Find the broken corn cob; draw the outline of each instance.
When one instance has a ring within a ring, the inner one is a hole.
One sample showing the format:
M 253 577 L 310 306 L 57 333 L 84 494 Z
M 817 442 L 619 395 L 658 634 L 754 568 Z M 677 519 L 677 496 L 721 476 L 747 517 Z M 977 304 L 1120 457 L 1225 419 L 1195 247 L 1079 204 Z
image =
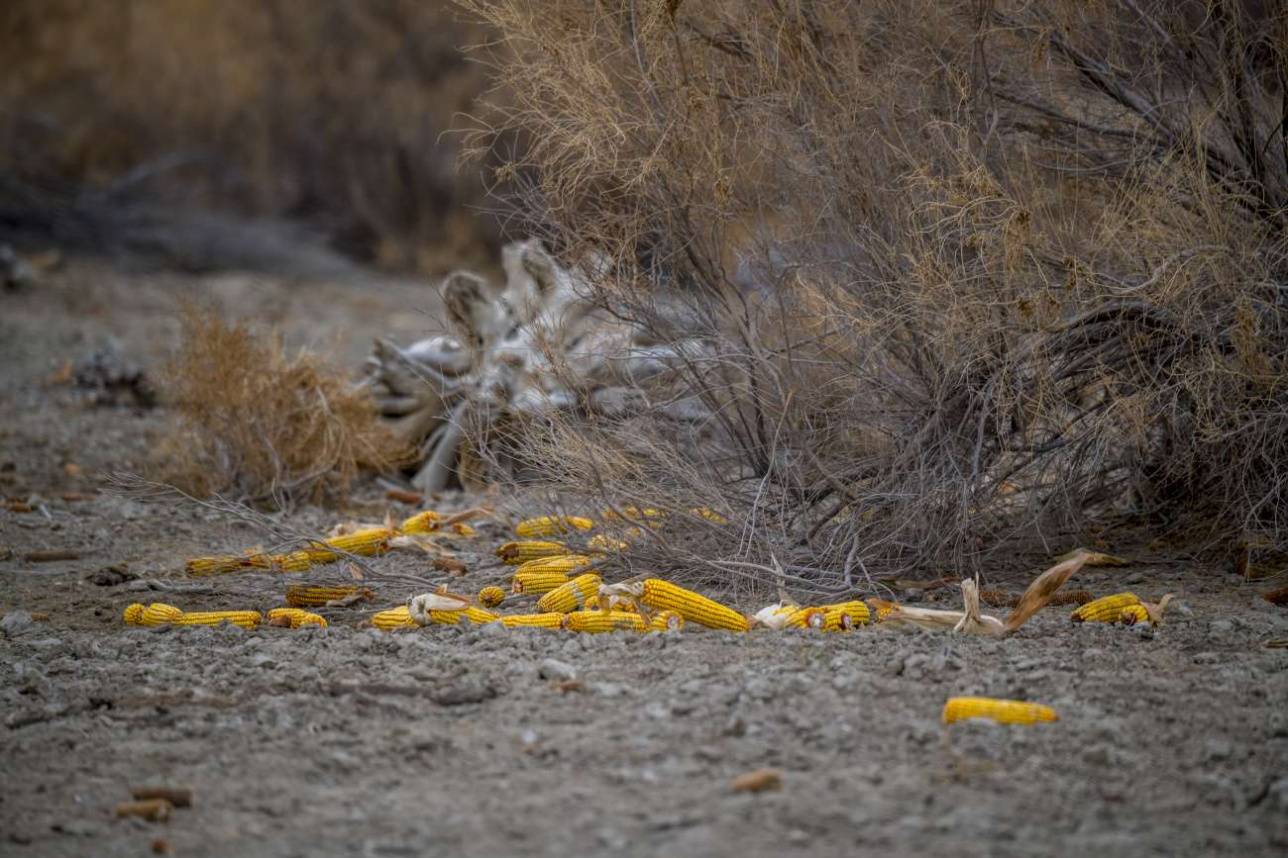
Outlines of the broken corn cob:
M 1094 600 L 1083 605 L 1072 612 L 1071 619 L 1075 622 L 1117 622 L 1121 619 L 1123 609 L 1132 605 L 1140 605 L 1140 600 L 1135 594 L 1128 592 L 1123 592 Z
M 649 628 L 653 631 L 682 631 L 685 621 L 682 615 L 675 611 L 667 610 L 662 610 L 653 615 L 649 621 Z
M 699 594 L 662 579 L 651 578 L 644 581 L 640 601 L 646 606 L 660 610 L 674 610 L 683 616 L 685 620 L 715 629 L 746 632 L 750 627 L 747 617 L 730 608 Z
M 568 582 L 568 576 L 562 572 L 524 571 L 520 570 L 516 572 L 512 579 L 511 592 L 515 594 L 544 594 Z
M 500 621 L 504 627 L 510 628 L 521 627 L 540 628 L 557 630 L 563 627 L 564 614 L 556 613 L 538 613 L 536 614 L 525 614 L 505 615 L 500 617 Z
M 496 555 L 506 563 L 512 565 L 520 564 L 533 560 L 568 555 L 568 548 L 561 543 L 553 541 L 529 540 L 507 542 L 496 549 Z
M 476 607 L 469 607 L 461 610 L 431 610 L 427 612 L 430 624 L 453 625 L 459 625 L 463 620 L 478 624 L 490 623 L 499 619 L 499 615 L 485 609 Z
M 249 630 L 259 625 L 263 618 L 259 611 L 211 611 L 209 612 L 183 612 L 180 617 L 172 621 L 174 625 L 216 625 L 227 622 Z
M 639 631 L 649 631 L 649 625 L 641 614 L 618 611 L 575 611 L 564 615 L 563 627 L 571 631 L 587 633 L 602 633 L 621 629 Z
M 153 603 L 146 607 L 139 603 L 133 603 L 126 608 L 123 615 L 124 621 L 129 625 L 152 626 L 164 625 L 174 622 L 178 617 L 182 616 L 182 612 L 179 608 L 161 603 Z
M 1003 724 L 1031 724 L 1039 722 L 1050 722 L 1058 719 L 1056 712 L 1049 707 L 1033 703 L 978 697 L 953 697 L 946 702 L 942 716 L 944 724 L 971 718 L 987 718 Z
M 402 522 L 398 529 L 402 533 L 410 535 L 432 533 L 438 530 L 445 516 L 434 511 L 426 510 L 409 517 Z
M 250 568 L 267 568 L 271 565 L 267 556 L 262 554 L 250 554 L 248 555 L 227 555 L 193 558 L 185 561 L 185 571 L 191 576 L 201 576 L 227 573 Z
M 612 537 L 606 534 L 597 534 L 589 539 L 587 543 L 587 547 L 592 550 L 598 552 L 614 552 L 619 553 L 627 551 L 631 547 L 629 542 Z
M 386 631 L 399 628 L 415 628 L 419 626 L 411 619 L 409 608 L 404 605 L 395 608 L 379 612 L 372 617 L 372 623 L 375 627 Z
M 309 607 L 322 606 L 332 601 L 345 598 L 357 594 L 362 594 L 363 598 L 369 599 L 375 596 L 370 589 L 351 586 L 342 586 L 332 587 L 296 584 L 288 586 L 285 596 L 286 604 L 293 607 Z
M 326 628 L 328 624 L 324 618 L 317 614 L 293 607 L 271 609 L 267 615 L 268 622 L 273 625 L 283 625 L 293 629 L 308 625 Z
M 820 628 L 824 622 L 825 609 L 820 607 L 804 607 L 795 610 L 789 615 L 784 628 Z
M 505 591 L 500 586 L 489 586 L 481 589 L 477 595 L 478 602 L 485 608 L 491 608 L 500 605 L 505 599 Z
M 1129 605 L 1121 609 L 1119 621 L 1125 625 L 1132 625 L 1142 622 L 1149 622 L 1151 619 L 1148 611 L 1143 604 Z
M 870 612 L 868 606 L 862 601 L 855 600 L 850 602 L 840 603 L 824 606 L 823 622 L 820 628 L 824 631 L 839 631 L 851 629 L 854 625 L 867 624 L 870 620 Z
M 587 598 L 598 593 L 602 580 L 598 574 L 588 573 L 578 576 L 545 593 L 536 603 L 537 611 L 567 613 L 582 608 Z
M 588 531 L 594 527 L 594 521 L 588 518 L 573 516 L 543 516 L 524 520 L 518 523 L 514 530 L 516 535 L 522 538 L 527 539 L 561 535 L 570 533 L 574 531 Z

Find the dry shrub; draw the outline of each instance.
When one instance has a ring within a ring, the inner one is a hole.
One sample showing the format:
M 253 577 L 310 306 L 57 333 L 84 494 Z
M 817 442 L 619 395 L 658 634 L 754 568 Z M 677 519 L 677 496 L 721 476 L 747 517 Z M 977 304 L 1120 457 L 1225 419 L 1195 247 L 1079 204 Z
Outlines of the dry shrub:
M 304 501 L 338 501 L 363 469 L 387 471 L 407 462 L 408 454 L 379 421 L 370 395 L 308 353 L 288 354 L 279 336 L 258 334 L 245 323 L 229 324 L 215 313 L 188 310 L 183 317 L 183 346 L 164 374 L 164 395 L 177 411 L 178 420 L 161 453 L 164 480 L 196 496 L 220 495 L 229 499 L 285 506 Z
M 157 0 L 99 3 L 82 0 L 10 0 L 0 6 L 0 50 L 7 70 L 0 86 L 0 179 L 9 174 L 47 194 L 65 189 L 76 197 L 105 198 L 115 207 L 138 201 L 223 210 L 243 216 L 295 218 L 322 229 L 344 252 L 391 267 L 441 271 L 470 256 L 491 263 L 499 236 L 499 223 L 480 214 L 489 177 L 479 170 L 456 171 L 457 137 L 449 132 L 464 112 L 479 112 L 478 98 L 488 85 L 486 73 L 463 57 L 458 47 L 487 39 L 487 33 L 444 0 L 381 0 L 354 4 L 345 0 Z
M 529 176 L 521 202 L 552 243 L 572 255 L 589 246 L 611 254 L 616 270 L 598 286 L 604 305 L 651 328 L 662 341 L 698 328 L 715 343 L 715 356 L 683 367 L 684 387 L 712 410 L 705 426 L 680 426 L 647 412 L 621 421 L 532 428 L 530 461 L 546 464 L 544 484 L 614 500 L 685 507 L 706 498 L 734 521 L 730 528 L 694 527 L 657 543 L 647 564 L 728 579 L 731 561 L 763 581 L 772 569 L 819 588 L 843 587 L 862 575 L 927 565 L 969 569 L 1018 548 L 1063 549 L 1095 528 L 1139 518 L 1207 544 L 1259 531 L 1282 544 L 1288 525 L 1288 144 L 1285 120 L 1288 20 L 1277 4 L 1156 0 L 943 2 L 939 0 L 716 0 L 710 3 L 468 0 L 464 4 L 503 35 L 495 65 L 512 99 L 507 121 L 534 142 L 514 172 Z M 659 310 L 662 295 L 686 311 Z

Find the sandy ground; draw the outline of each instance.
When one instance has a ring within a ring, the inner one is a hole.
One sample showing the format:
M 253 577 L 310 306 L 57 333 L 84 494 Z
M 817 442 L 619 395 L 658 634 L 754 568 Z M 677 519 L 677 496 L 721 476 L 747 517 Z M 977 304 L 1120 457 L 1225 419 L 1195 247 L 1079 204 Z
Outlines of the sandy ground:
M 1087 572 L 1076 580 L 1092 592 L 1180 593 L 1180 606 L 1156 632 L 1069 623 L 1066 609 L 1049 609 L 1005 642 L 867 628 L 848 635 L 702 633 L 584 636 L 489 627 L 382 633 L 362 625 L 371 608 L 331 609 L 328 630 L 128 629 L 119 617 L 129 602 L 165 601 L 190 609 L 276 606 L 283 584 L 265 575 L 185 580 L 183 557 L 256 545 L 264 535 L 199 506 L 132 501 L 100 491 L 104 472 L 138 469 L 166 418 L 164 411 L 89 405 L 81 392 L 45 383 L 58 366 L 114 336 L 133 360 L 152 366 L 173 343 L 177 304 L 193 297 L 283 324 L 289 336 L 356 365 L 379 330 L 408 339 L 432 329 L 430 290 L 419 284 L 296 283 L 246 276 L 137 275 L 74 262 L 26 294 L 0 294 L 0 495 L 34 501 L 32 512 L 0 512 L 0 845 L 1 855 L 292 855 L 1244 855 L 1288 855 L 1288 650 L 1265 645 L 1288 637 L 1288 612 L 1257 598 L 1264 587 L 1178 560 Z M 1059 722 L 1029 727 L 939 723 L 944 699 L 961 693 L 1039 700 L 1059 710 Z M 196 801 L 163 824 L 113 818 L 113 807 L 145 783 L 191 787 Z M 406 598 L 407 587 L 379 584 L 393 573 L 440 581 L 425 559 L 399 555 L 373 560 L 365 573 L 383 608 Z M 365 488 L 345 511 L 302 510 L 281 523 L 313 533 L 349 517 L 380 518 L 386 508 L 377 488 Z M 471 590 L 505 576 L 484 559 L 505 531 L 498 523 L 483 526 L 477 541 L 453 543 L 472 570 L 452 586 Z M 732 791 L 733 777 L 764 766 L 781 771 L 781 789 L 752 794 Z M 35 564 L 22 559 L 30 550 L 73 550 L 79 559 Z M 347 571 L 330 566 L 311 577 L 340 581 Z M 65 492 L 94 493 L 89 500 L 64 500 Z

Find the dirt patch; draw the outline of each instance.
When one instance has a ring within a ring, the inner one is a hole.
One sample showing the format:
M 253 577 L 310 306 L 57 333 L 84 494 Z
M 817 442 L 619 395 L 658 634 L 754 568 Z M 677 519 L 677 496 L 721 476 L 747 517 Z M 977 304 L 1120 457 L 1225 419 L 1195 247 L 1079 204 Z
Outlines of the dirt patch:
M 1259 598 L 1263 586 L 1179 562 L 1080 572 L 1075 584 L 1099 594 L 1129 588 L 1148 596 L 1175 591 L 1181 602 L 1158 632 L 1069 623 L 1066 609 L 1047 609 L 1007 641 L 866 629 L 847 635 L 702 633 L 572 636 L 535 630 L 443 627 L 388 635 L 361 626 L 370 609 L 331 610 L 327 630 L 125 629 L 119 617 L 130 601 L 167 601 L 189 609 L 275 606 L 263 576 L 192 581 L 180 575 L 184 557 L 254 545 L 263 535 L 200 507 L 144 504 L 103 494 L 97 475 L 144 458 L 161 412 L 87 407 L 69 391 L 42 383 L 59 356 L 108 333 L 134 346 L 145 367 L 173 324 L 170 292 L 217 293 L 220 280 L 148 280 L 134 293 L 113 273 L 78 269 L 76 277 L 5 302 L 0 450 L 4 495 L 39 495 L 31 512 L 0 512 L 0 610 L 0 709 L 0 853 L 22 855 L 139 855 L 162 837 L 177 855 L 761 855 L 1283 854 L 1288 847 L 1288 651 L 1264 645 L 1288 637 L 1288 612 Z M 283 310 L 291 331 L 344 330 L 341 358 L 360 356 L 370 333 L 399 326 L 419 293 L 329 286 L 324 301 L 290 283 L 266 282 L 243 296 L 255 306 L 281 305 L 325 316 L 305 320 Z M 1030 699 L 1056 707 L 1060 721 L 1026 728 L 938 721 L 945 698 L 961 693 Z M 195 802 L 162 825 L 112 815 L 135 785 L 191 786 Z M 485 525 L 476 549 L 460 542 L 471 591 L 505 575 L 482 561 L 502 531 Z M 387 555 L 371 569 L 447 581 L 426 559 Z M 763 767 L 781 772 L 781 789 L 736 793 L 733 778 Z M 347 513 L 305 508 L 288 519 L 294 527 L 324 529 Z M 79 559 L 34 563 L 20 559 L 31 550 L 73 550 Z M 347 512 L 374 515 L 382 496 L 371 488 Z M 399 603 L 410 593 L 384 589 L 378 607 Z M 98 493 L 65 501 L 64 492 Z

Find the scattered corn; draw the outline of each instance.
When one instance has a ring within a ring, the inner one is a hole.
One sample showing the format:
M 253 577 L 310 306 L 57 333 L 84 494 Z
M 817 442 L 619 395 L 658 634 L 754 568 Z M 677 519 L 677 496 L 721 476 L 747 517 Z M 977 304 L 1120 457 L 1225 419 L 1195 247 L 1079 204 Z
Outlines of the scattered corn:
M 513 594 L 542 594 L 547 593 L 568 582 L 570 578 L 563 572 L 527 571 L 521 570 L 516 572 L 512 579 L 511 590 Z
M 500 605 L 504 600 L 506 595 L 504 589 L 498 586 L 488 586 L 481 589 L 477 595 L 478 602 L 485 608 L 491 608 Z
M 269 624 L 280 625 L 295 629 L 308 625 L 326 628 L 328 624 L 324 618 L 317 614 L 293 607 L 271 609 L 266 616 Z
M 594 521 L 588 518 L 573 516 L 543 516 L 520 521 L 514 528 L 516 536 L 527 539 L 561 535 L 570 533 L 574 531 L 590 531 L 594 526 Z
M 640 601 L 646 606 L 660 610 L 674 610 L 683 616 L 685 620 L 715 629 L 735 631 L 748 631 L 749 623 L 747 617 L 728 607 L 706 597 L 661 579 L 651 578 L 644 581 Z
M 507 542 L 496 549 L 496 555 L 506 563 L 512 565 L 521 564 L 536 559 L 568 555 L 568 548 L 561 543 L 552 541 L 528 540 Z
M 202 576 L 228 573 L 251 568 L 268 568 L 270 564 L 269 558 L 262 554 L 248 554 L 246 555 L 228 555 L 192 558 L 185 562 L 185 571 L 191 576 Z
M 602 518 L 608 521 L 651 519 L 658 521 L 666 518 L 667 514 L 663 511 L 653 508 L 641 508 L 631 505 L 621 507 L 621 514 L 611 508 L 603 511 Z
M 418 628 L 417 624 L 411 619 L 409 608 L 405 605 L 380 612 L 372 616 L 372 623 L 375 627 L 385 631 L 401 628 Z
M 826 610 L 820 607 L 807 607 L 795 609 L 791 612 L 785 624 L 784 628 L 820 628 L 823 623 Z
M 870 612 L 868 606 L 864 602 L 856 600 L 851 602 L 840 603 L 824 606 L 824 613 L 822 623 L 820 627 L 822 631 L 848 631 L 855 625 L 866 624 L 870 622 Z
M 172 622 L 176 625 L 216 625 L 226 622 L 248 629 L 254 628 L 259 625 L 263 618 L 259 611 L 212 611 L 208 612 L 185 612 L 177 619 Z
M 463 620 L 478 624 L 493 622 L 499 619 L 499 615 L 485 609 L 476 607 L 469 607 L 461 610 L 431 610 L 426 613 L 430 624 L 449 625 L 458 625 Z
M 426 510 L 409 517 L 402 522 L 398 529 L 401 533 L 411 535 L 432 533 L 437 531 L 445 517 L 434 511 Z
M 562 629 L 565 615 L 558 613 L 539 613 L 537 614 L 525 614 L 505 615 L 500 617 L 501 624 L 508 628 L 523 627 L 553 629 Z
M 1031 724 L 1039 722 L 1050 722 L 1058 719 L 1056 712 L 1049 707 L 1033 703 L 978 697 L 953 697 L 946 702 L 942 717 L 945 724 L 971 718 L 987 718 L 1003 724 Z
M 649 629 L 655 631 L 681 631 L 685 623 L 684 617 L 676 611 L 668 610 L 663 610 L 654 614 L 649 621 Z
M 1071 619 L 1075 622 L 1118 622 L 1121 618 L 1123 609 L 1132 605 L 1140 605 L 1140 600 L 1135 594 L 1128 592 L 1123 592 L 1094 600 L 1077 608 L 1071 615 Z
M 597 594 L 602 582 L 601 576 L 594 573 L 587 573 L 578 576 L 545 593 L 536 603 L 537 611 L 567 613 L 583 607 L 587 598 Z
M 573 575 L 592 565 L 593 559 L 585 555 L 575 554 L 561 554 L 561 555 L 530 560 L 518 565 L 515 573 L 538 572 L 555 572 L 566 575 Z
M 588 549 L 598 552 L 609 553 L 621 553 L 627 551 L 631 546 L 630 542 L 612 537 L 606 534 L 597 534 L 589 539 L 587 543 Z
M 621 629 L 639 631 L 649 631 L 649 625 L 641 614 L 618 611 L 575 611 L 564 615 L 563 627 L 571 631 L 587 633 L 602 633 Z
M 287 605 L 294 607 L 312 607 L 323 606 L 332 601 L 343 599 L 359 594 L 365 599 L 372 599 L 375 595 L 370 589 L 353 586 L 342 586 L 332 587 L 294 584 L 287 587 L 285 598 Z

